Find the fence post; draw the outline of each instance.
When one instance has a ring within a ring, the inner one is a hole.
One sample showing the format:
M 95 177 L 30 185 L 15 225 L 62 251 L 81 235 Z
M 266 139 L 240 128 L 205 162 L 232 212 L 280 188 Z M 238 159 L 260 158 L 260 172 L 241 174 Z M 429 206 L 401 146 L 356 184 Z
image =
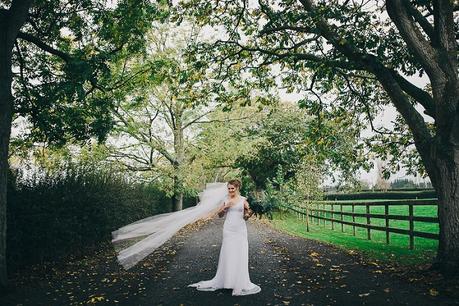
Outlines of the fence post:
M 355 214 L 354 216 L 355 210 L 355 206 L 353 202 L 352 204 L 352 210 L 353 216 L 352 214 L 353 226 L 353 233 L 354 237 L 356 235 L 355 224 Z
M 370 215 L 369 217 L 370 211 L 370 207 L 368 203 L 365 204 L 366 208 L 367 220 L 367 225 L 370 225 Z M 370 228 L 367 228 L 367 236 L 368 240 L 371 240 L 371 232 Z
M 317 225 L 320 226 L 320 220 L 319 216 L 320 218 L 319 206 L 320 205 L 316 204 L 316 215 Z
M 343 211 L 343 206 L 344 205 L 340 204 L 340 220 L 343 221 L 343 213 L 342 215 Z M 341 221 L 341 231 L 344 232 L 344 225 Z
M 307 207 L 306 205 L 306 229 L 308 233 L 309 231 L 309 203 Z
M 414 223 L 413 219 L 414 211 L 414 205 L 411 204 L 413 203 L 409 203 L 409 243 L 410 243 L 409 247 L 411 250 L 414 249 L 414 237 L 413 233 L 414 229 Z
M 324 218 L 323 221 L 324 228 L 326 225 L 326 219 L 325 221 L 326 216 L 326 212 L 323 212 L 322 218 L 323 217 Z M 325 204 L 322 205 L 322 210 L 325 210 Z
M 386 243 L 389 244 L 390 242 L 389 222 L 389 205 L 387 204 L 385 204 L 385 218 L 386 236 Z
M 334 212 L 333 214 L 334 210 L 334 205 L 332 202 L 331 207 L 331 212 L 332 210 L 331 217 L 332 221 L 331 222 L 331 229 L 334 230 L 334 222 L 333 220 L 334 216 Z

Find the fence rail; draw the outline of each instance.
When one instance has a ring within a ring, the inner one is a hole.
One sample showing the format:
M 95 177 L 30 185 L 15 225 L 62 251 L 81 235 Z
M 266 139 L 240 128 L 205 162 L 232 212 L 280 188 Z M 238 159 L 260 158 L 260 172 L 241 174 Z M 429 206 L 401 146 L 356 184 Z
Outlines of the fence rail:
M 324 225 L 326 221 L 330 221 L 332 230 L 335 230 L 335 224 L 339 224 L 344 233 L 344 225 L 352 226 L 353 235 L 356 236 L 356 227 L 367 229 L 367 239 L 371 241 L 371 230 L 382 231 L 386 233 L 386 243 L 390 244 L 390 233 L 395 233 L 409 236 L 409 248 L 414 249 L 414 237 L 419 237 L 439 240 L 439 235 L 435 233 L 430 233 L 414 230 L 414 222 L 438 223 L 438 217 L 414 216 L 414 206 L 437 206 L 437 199 L 417 199 L 415 200 L 393 200 L 377 201 L 357 202 L 323 201 L 314 202 L 305 207 L 290 206 L 280 205 L 291 211 L 296 212 L 298 217 L 302 217 L 306 222 L 306 230 L 309 231 L 310 222 L 315 219 L 319 225 L 322 220 Z M 392 206 L 403 206 L 408 206 L 408 215 L 393 214 L 389 214 L 389 208 Z M 400 220 L 409 222 L 409 229 L 404 229 L 390 227 L 390 220 Z M 370 207 L 377 207 L 375 206 L 384 207 L 384 214 L 378 213 L 370 213 Z M 385 226 L 371 224 L 371 218 L 380 219 L 385 219 Z M 366 223 L 355 222 L 355 217 L 366 218 Z M 365 213 L 359 212 L 355 212 L 355 207 L 365 207 Z M 344 220 L 343 216 L 348 216 L 352 217 L 352 222 Z M 342 210 L 347 206 L 351 206 L 351 212 Z M 330 206 L 332 209 L 325 209 L 325 206 Z M 339 210 L 335 209 L 339 206 Z

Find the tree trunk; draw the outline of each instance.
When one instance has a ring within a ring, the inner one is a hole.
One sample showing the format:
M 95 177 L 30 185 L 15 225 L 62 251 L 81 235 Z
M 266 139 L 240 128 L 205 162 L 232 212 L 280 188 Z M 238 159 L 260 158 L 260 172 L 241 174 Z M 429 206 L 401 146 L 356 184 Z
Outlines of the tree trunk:
M 4 20 L 0 20 L 0 25 L 0 286 L 5 287 L 7 283 L 6 243 L 6 239 L 7 221 L 6 217 L 7 209 L 7 189 L 8 171 L 9 167 L 8 162 L 8 157 L 9 145 L 13 112 L 13 99 L 11 91 L 12 78 L 11 65 L 12 52 L 11 48 L 7 42 L 8 37 Z
M 175 211 L 179 211 L 183 209 L 183 192 L 177 192 L 174 190 L 173 202 L 174 210 Z M 174 184 L 175 185 L 175 181 Z M 175 190 L 175 186 L 174 187 Z
M 435 138 L 435 143 L 432 147 L 430 156 L 435 169 L 429 171 L 433 173 L 432 181 L 437 192 L 439 201 L 438 206 L 438 213 L 440 228 L 440 239 L 435 266 L 436 264 L 446 275 L 452 275 L 459 272 L 459 84 L 457 72 L 457 63 L 455 55 L 443 55 L 439 61 L 444 67 L 445 75 L 445 79 L 432 81 L 432 92 L 436 105 L 436 121 L 437 135 Z
M 183 110 L 180 104 L 175 100 L 175 116 L 174 139 L 174 151 L 176 159 L 173 165 L 174 171 L 174 187 L 173 185 L 174 194 L 173 198 L 174 204 L 174 211 L 178 211 L 183 209 L 183 192 L 181 167 L 183 163 L 184 159 L 184 143 L 183 141 L 184 135 L 182 118 L 183 116 Z
M 447 155 L 445 151 L 435 159 L 436 167 L 436 174 L 433 182 L 438 195 L 438 213 L 440 229 L 440 237 L 436 261 L 434 265 L 447 274 L 451 275 L 459 272 L 459 148 L 452 148 Z
M 14 99 L 11 92 L 12 78 L 12 52 L 15 40 L 20 29 L 26 20 L 28 11 L 32 3 L 32 0 L 15 0 L 11 2 L 10 10 L 1 9 L 0 12 L 0 286 L 4 288 L 7 284 L 6 240 L 7 228 L 7 221 L 6 217 L 7 209 L 7 190 L 9 163 L 8 165 L 9 145 L 13 115 L 13 107 Z

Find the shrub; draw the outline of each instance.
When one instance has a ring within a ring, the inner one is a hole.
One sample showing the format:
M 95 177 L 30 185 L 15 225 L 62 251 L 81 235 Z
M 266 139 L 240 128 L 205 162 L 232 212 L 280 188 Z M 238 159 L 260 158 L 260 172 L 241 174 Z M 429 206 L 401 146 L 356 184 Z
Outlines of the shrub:
M 79 165 L 51 173 L 42 171 L 26 178 L 21 171 L 10 175 L 8 195 L 7 226 L 7 259 L 9 263 L 10 271 L 23 265 L 40 262 L 46 260 L 56 260 L 70 253 L 78 255 L 83 253 L 86 248 L 95 247 L 102 241 L 111 241 L 111 231 L 137 220 L 156 214 L 170 211 L 171 205 L 169 199 L 153 185 L 149 185 L 133 183 L 110 169 L 102 169 L 92 166 L 83 166 Z

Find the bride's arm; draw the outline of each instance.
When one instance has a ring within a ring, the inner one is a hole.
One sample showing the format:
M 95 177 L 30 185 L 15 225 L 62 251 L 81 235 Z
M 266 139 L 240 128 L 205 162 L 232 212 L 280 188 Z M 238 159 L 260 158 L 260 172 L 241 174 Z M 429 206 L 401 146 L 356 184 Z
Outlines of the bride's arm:
M 220 218 L 223 217 L 226 212 L 226 202 L 224 201 L 223 200 L 222 204 L 219 209 L 217 213 Z
M 247 200 L 245 200 L 244 203 L 244 219 L 247 220 L 254 214 L 254 211 L 250 209 L 250 208 L 249 204 Z M 246 212 L 247 210 L 247 214 Z

